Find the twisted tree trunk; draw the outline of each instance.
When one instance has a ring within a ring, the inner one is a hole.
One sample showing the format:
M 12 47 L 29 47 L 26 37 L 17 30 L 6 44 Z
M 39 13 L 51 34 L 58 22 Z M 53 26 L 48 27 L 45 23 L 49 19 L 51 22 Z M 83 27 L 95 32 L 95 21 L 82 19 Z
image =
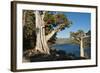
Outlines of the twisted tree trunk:
M 36 20 L 36 24 L 35 22 L 36 26 L 36 30 L 37 28 L 36 33 L 36 37 L 37 35 L 36 42 L 36 48 L 35 46 L 36 51 L 37 51 L 41 52 L 39 53 L 50 54 L 49 48 L 47 44 L 45 33 L 45 28 L 44 30 L 45 25 L 42 17 L 39 12 L 40 11 L 36 11 L 35 14 Z
M 83 42 L 83 38 L 81 38 L 80 43 L 80 57 L 85 57 L 84 53 Z
M 54 29 L 50 34 L 46 35 L 45 34 L 45 30 L 44 26 L 45 28 L 45 23 L 43 19 L 45 15 L 45 12 L 43 12 L 43 15 L 40 15 L 39 11 L 35 11 L 36 23 L 35 22 L 36 26 L 36 30 L 37 28 L 36 33 L 36 37 L 37 35 L 36 41 L 36 45 L 35 50 L 41 52 L 39 53 L 50 54 L 50 50 L 48 46 L 47 42 L 56 32 L 60 31 L 61 25 Z

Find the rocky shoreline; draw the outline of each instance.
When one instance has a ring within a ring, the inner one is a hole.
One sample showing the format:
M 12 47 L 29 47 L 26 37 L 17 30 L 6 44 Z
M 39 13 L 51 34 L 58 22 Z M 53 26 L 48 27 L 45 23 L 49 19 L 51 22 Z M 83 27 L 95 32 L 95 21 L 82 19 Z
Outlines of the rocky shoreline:
M 30 56 L 26 55 L 23 55 L 23 62 L 36 62 L 49 61 L 56 61 L 69 60 L 74 60 L 87 59 L 85 58 L 76 57 L 74 54 L 68 53 L 68 55 L 65 51 L 61 50 L 51 49 L 50 54 L 50 55 L 39 53 L 34 53 Z

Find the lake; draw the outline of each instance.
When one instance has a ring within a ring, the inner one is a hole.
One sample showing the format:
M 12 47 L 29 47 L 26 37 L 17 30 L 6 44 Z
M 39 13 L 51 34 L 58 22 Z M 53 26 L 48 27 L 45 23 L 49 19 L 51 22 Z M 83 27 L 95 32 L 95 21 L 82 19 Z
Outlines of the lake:
M 78 57 L 80 57 L 80 49 L 79 45 L 73 44 L 54 44 L 56 45 L 52 45 L 51 48 L 54 48 L 58 50 L 64 50 L 65 52 L 69 54 L 69 53 L 73 54 Z M 85 56 L 89 58 L 90 58 L 91 52 L 90 48 L 86 48 L 84 50 L 85 52 Z

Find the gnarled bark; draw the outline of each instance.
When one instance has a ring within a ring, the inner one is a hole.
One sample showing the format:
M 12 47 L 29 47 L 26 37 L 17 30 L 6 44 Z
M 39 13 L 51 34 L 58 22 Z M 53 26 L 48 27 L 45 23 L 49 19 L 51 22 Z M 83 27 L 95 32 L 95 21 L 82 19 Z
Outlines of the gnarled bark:
M 46 35 L 45 34 L 45 30 L 44 26 L 45 28 L 45 23 L 43 19 L 45 15 L 45 10 L 41 16 L 39 12 L 40 11 L 35 11 L 36 23 L 35 22 L 36 26 L 36 30 L 37 28 L 36 33 L 36 37 L 37 35 L 36 41 L 36 45 L 35 49 L 41 53 L 50 54 L 50 50 L 48 46 L 47 42 L 53 35 L 59 31 L 60 31 L 61 27 L 63 24 L 60 25 L 55 28 L 50 34 Z
M 62 24 L 59 25 L 59 26 L 55 28 L 52 32 L 47 35 L 46 36 L 46 41 L 48 41 L 53 35 L 59 31 L 60 31 L 61 27 Z
M 84 37 L 81 37 L 80 42 L 80 57 L 85 57 L 85 55 L 83 45 L 83 39 L 89 37 L 89 36 L 84 35 Z
M 41 25 L 40 20 L 40 15 L 38 11 L 36 11 L 35 14 L 36 20 L 36 24 L 35 22 L 36 26 L 36 30 L 37 28 L 36 33 L 36 45 L 35 49 L 40 52 L 43 53 L 42 46 L 42 44 L 40 40 L 41 40 L 40 31 L 41 31 L 40 28 L 41 30 L 40 23 Z
M 83 42 L 83 38 L 81 38 L 80 43 L 80 57 L 85 57 L 84 53 Z
M 45 35 L 45 31 L 44 27 L 45 25 L 42 17 L 39 12 L 40 11 L 36 11 L 35 13 L 36 19 L 36 24 L 35 22 L 36 26 L 36 30 L 37 28 L 36 33 L 36 37 L 37 35 L 36 41 L 36 45 L 35 49 L 41 53 L 48 54 L 50 54 L 48 45 L 47 44 L 46 38 Z

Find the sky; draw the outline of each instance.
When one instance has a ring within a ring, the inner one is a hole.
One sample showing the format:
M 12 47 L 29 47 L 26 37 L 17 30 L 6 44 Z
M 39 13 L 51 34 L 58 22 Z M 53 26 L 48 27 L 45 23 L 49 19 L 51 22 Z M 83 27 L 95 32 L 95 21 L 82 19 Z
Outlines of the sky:
M 72 21 L 72 25 L 68 28 L 64 28 L 66 29 L 57 33 L 57 38 L 69 38 L 70 36 L 70 32 L 76 32 L 78 30 L 83 30 L 85 32 L 89 32 L 87 31 L 91 29 L 91 14 L 89 13 L 84 13 L 80 12 L 82 13 L 76 12 L 63 12 L 66 17 L 71 21 Z

